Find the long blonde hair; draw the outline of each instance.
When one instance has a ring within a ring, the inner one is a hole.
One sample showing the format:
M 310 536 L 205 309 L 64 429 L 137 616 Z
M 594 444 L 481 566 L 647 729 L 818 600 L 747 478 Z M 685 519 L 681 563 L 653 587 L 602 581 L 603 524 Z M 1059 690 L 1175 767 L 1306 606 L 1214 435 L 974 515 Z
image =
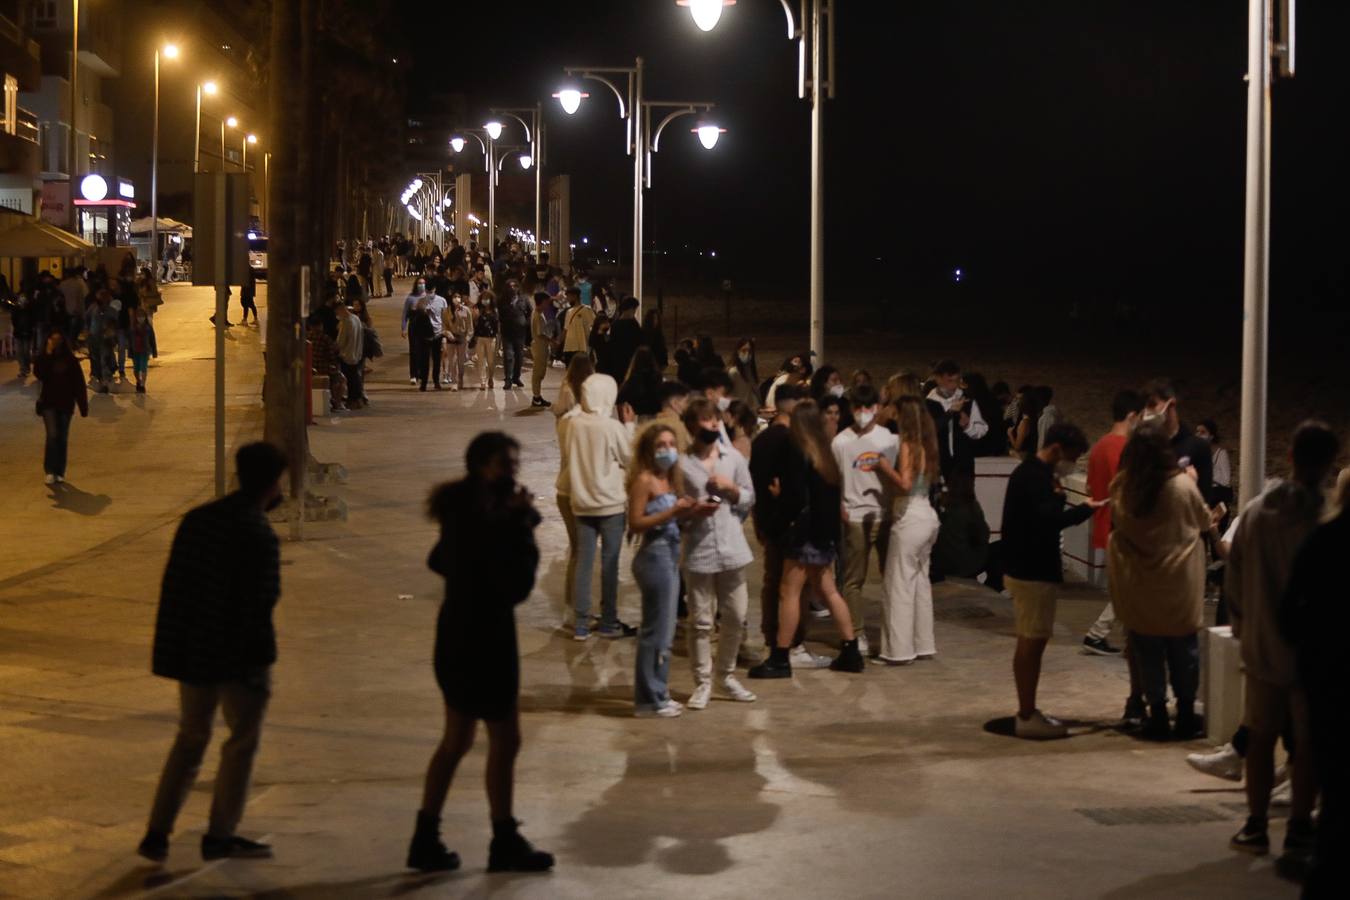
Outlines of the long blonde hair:
M 790 433 L 795 444 L 818 474 L 828 483 L 836 486 L 841 483 L 841 476 L 824 429 L 823 419 L 818 405 L 814 400 L 806 399 L 797 403 L 790 416 Z
M 668 479 L 674 492 L 678 495 L 683 492 L 683 477 L 678 463 L 667 470 L 663 470 L 657 466 L 655 459 L 656 444 L 662 434 L 670 433 L 676 440 L 676 446 L 678 450 L 678 436 L 671 426 L 663 424 L 654 424 L 649 426 L 640 433 L 634 447 L 632 460 L 627 472 L 626 487 L 630 493 L 638 477 L 645 472 Z
M 918 376 L 911 372 L 906 370 L 894 374 L 886 380 L 882 393 L 882 402 L 896 407 L 902 397 L 922 397 L 922 384 Z
M 933 483 L 938 475 L 939 452 L 935 424 L 922 399 L 913 395 L 900 396 L 897 405 L 897 424 L 900 443 L 909 448 L 911 461 L 922 465 L 921 472 Z

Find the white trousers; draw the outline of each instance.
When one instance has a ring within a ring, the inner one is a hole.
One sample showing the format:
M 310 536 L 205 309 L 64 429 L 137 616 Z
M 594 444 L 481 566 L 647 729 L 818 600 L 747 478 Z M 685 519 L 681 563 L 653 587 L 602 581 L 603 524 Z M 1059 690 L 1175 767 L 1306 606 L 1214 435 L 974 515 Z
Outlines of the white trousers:
M 684 572 L 690 626 L 688 630 L 689 652 L 695 685 L 710 683 L 713 673 L 711 641 L 717 610 L 721 609 L 720 634 L 715 673 L 720 678 L 734 673 L 738 654 L 745 634 L 748 603 L 745 568 L 710 574 Z
M 939 531 L 939 518 L 927 498 L 913 497 L 893 524 L 884 568 L 884 590 L 880 656 L 890 661 L 910 661 L 921 655 L 930 655 L 936 653 L 932 594 L 929 572 L 931 552 Z

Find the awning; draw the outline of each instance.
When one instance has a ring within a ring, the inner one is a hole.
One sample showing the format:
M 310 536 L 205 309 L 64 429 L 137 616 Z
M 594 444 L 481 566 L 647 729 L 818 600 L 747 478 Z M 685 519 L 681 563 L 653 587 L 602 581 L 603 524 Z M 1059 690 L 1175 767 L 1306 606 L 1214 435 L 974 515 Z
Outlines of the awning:
M 81 256 L 95 250 L 94 246 L 77 236 L 35 218 L 24 218 L 19 224 L 5 227 L 5 219 L 0 219 L 0 257 L 26 258 L 31 257 L 63 257 Z
M 177 234 L 187 237 L 192 237 L 192 227 L 184 223 L 165 217 L 158 217 L 158 232 Z M 152 231 L 151 222 L 151 217 L 147 216 L 137 219 L 133 219 L 130 224 L 130 233 L 135 234 L 148 234 Z

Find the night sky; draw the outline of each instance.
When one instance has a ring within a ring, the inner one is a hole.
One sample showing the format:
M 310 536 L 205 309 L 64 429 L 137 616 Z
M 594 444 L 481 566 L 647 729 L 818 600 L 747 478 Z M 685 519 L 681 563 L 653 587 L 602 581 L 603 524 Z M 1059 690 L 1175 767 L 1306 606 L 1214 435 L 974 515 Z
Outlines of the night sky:
M 1076 296 L 1230 304 L 1241 292 L 1245 104 L 1246 2 L 1007 2 L 875 3 L 840 0 L 837 99 L 826 104 L 828 279 L 834 294 L 938 285 L 959 265 L 971 290 L 1030 296 Z M 573 1 L 502 19 L 501 7 L 447 7 L 443 26 L 483 36 L 482 41 L 425 49 L 416 61 L 412 80 L 465 92 L 474 110 L 546 100 L 550 170 L 572 174 L 574 234 L 629 246 L 631 171 L 613 98 L 598 84 L 578 115 L 567 118 L 549 98 L 566 64 L 628 65 L 638 53 L 646 59 L 648 99 L 714 100 L 726 133 L 714 151 L 704 152 L 685 126 L 664 137 L 647 203 L 647 238 L 666 248 L 716 249 L 729 276 L 806 290 L 809 144 L 807 103 L 795 98 L 796 51 L 777 0 L 740 0 L 707 35 L 671 0 Z M 1346 297 L 1345 164 L 1350 148 L 1331 122 L 1348 106 L 1342 61 L 1347 4 L 1304 4 L 1300 8 L 1298 77 L 1275 91 L 1274 293 L 1305 301 Z

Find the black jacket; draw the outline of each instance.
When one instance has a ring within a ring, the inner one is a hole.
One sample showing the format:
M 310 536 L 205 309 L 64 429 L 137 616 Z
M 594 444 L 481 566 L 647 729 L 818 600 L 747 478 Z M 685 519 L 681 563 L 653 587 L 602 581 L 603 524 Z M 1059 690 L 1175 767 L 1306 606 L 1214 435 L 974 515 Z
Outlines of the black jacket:
M 786 532 L 789 519 L 785 520 L 781 500 L 771 494 L 770 485 L 774 479 L 779 478 L 780 487 L 787 478 L 787 466 L 792 461 L 790 432 L 787 426 L 780 424 L 769 424 L 752 441 L 749 467 L 755 494 L 755 502 L 752 513 L 757 533 L 762 541 L 777 541 Z
M 1034 454 L 1016 468 L 1010 478 L 1004 503 L 1001 534 L 1005 574 L 1021 580 L 1059 583 L 1063 580 L 1059 533 L 1064 529 L 1082 523 L 1091 517 L 1094 511 L 1086 505 L 1066 507 L 1064 494 L 1055 490 L 1053 469 Z
M 265 516 L 251 499 L 237 492 L 194 509 L 185 516 L 175 536 L 163 580 L 154 638 L 152 671 L 157 675 L 190 683 L 215 683 L 240 680 L 276 661 L 277 651 L 271 614 L 280 594 L 279 540 Z
M 789 441 L 785 456 L 785 477 L 780 480 L 782 489 L 779 499 L 782 520 L 788 523 L 783 538 L 786 546 L 795 550 L 810 542 L 817 550 L 833 550 L 839 542 L 841 519 L 841 488 L 826 481 L 807 460 L 795 443 Z
M 597 366 L 597 370 L 605 374 L 610 374 L 616 381 L 623 382 L 633 356 L 642 341 L 641 327 L 636 319 L 626 318 L 614 319 L 603 357 Z

